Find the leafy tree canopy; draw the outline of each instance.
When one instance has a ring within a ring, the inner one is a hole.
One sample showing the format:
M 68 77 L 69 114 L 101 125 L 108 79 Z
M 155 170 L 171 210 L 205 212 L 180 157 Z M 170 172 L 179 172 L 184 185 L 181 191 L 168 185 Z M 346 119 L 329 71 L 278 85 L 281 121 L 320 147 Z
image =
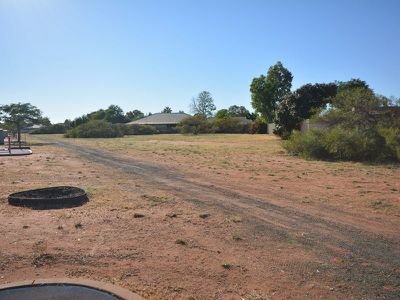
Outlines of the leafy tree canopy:
M 375 112 L 380 108 L 388 106 L 389 103 L 387 98 L 375 95 L 371 89 L 363 87 L 357 87 L 355 88 L 339 90 L 336 96 L 331 101 L 330 107 L 326 113 L 321 118 L 328 121 L 333 124 L 339 124 L 345 128 L 354 128 L 367 129 L 375 127 L 380 121 L 383 115 Z
M 255 113 L 252 113 L 245 108 L 244 106 L 233 105 L 226 109 L 222 109 L 217 111 L 215 115 L 216 117 L 217 118 L 222 119 L 220 118 L 237 117 L 244 117 L 250 120 L 255 120 L 257 116 Z
M 135 109 L 137 110 L 130 111 L 126 113 L 125 117 L 128 121 L 132 121 L 143 118 L 144 117 L 144 113 L 139 110 Z
M 276 127 L 275 132 L 283 137 L 288 137 L 294 129 L 299 129 L 302 121 L 309 118 L 322 109 L 330 102 L 331 97 L 335 96 L 337 92 L 337 85 L 334 83 L 324 84 L 320 84 L 307 84 L 302 86 L 293 93 L 287 94 L 277 107 L 275 121 Z
M 259 77 L 254 78 L 250 86 L 251 98 L 252 107 L 265 118 L 269 122 L 273 122 L 275 115 L 275 110 L 277 106 L 290 91 L 293 77 L 290 71 L 283 66 L 281 62 L 278 61 L 275 65 L 271 66 L 268 71 L 266 76 L 262 75 Z
M 217 111 L 215 115 L 216 118 L 221 119 L 230 117 L 230 115 L 228 111 L 228 109 L 221 109 Z
M 192 112 L 196 115 L 201 115 L 205 117 L 211 117 L 216 108 L 214 101 L 209 91 L 203 91 L 199 93 L 197 97 L 192 99 L 192 102 L 190 106 Z
M 41 111 L 36 107 L 28 103 L 19 103 L 21 102 L 15 104 L 3 105 L 0 106 L 0 119 L 8 128 L 12 129 L 16 129 L 18 134 L 18 143 L 21 139 L 21 128 L 27 126 L 35 124 L 40 124 L 40 121 L 43 120 Z
M 356 78 L 354 78 L 344 82 L 342 81 L 340 81 L 336 82 L 336 83 L 338 87 L 338 93 L 339 93 L 343 92 L 347 90 L 347 91 L 359 88 L 363 89 L 370 90 L 370 92 L 373 92 L 370 88 L 368 84 L 364 81 L 360 79 Z
M 104 120 L 109 122 L 112 123 L 122 123 L 126 122 L 126 120 L 122 108 L 117 105 L 110 105 L 105 111 L 105 115 Z
M 65 121 L 69 127 L 73 128 L 86 123 L 92 120 L 103 120 L 114 124 L 117 123 L 123 123 L 128 122 L 132 120 L 131 118 L 138 118 L 144 116 L 140 111 L 136 110 L 129 112 L 125 115 L 121 107 L 117 105 L 111 105 L 106 109 L 100 109 L 96 111 L 90 113 L 76 118 L 72 121 L 66 119 Z

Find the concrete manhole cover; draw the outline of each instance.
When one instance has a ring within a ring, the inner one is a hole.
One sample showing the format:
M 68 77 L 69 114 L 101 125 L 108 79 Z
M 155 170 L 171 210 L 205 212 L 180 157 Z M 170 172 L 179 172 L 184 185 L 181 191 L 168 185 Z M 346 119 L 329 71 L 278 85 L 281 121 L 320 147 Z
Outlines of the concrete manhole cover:
M 67 300 L 74 299 L 97 300 L 115 300 L 119 299 L 134 300 L 144 300 L 143 298 L 129 291 L 113 285 L 87 280 L 76 280 L 66 279 L 64 280 L 42 280 L 30 282 L 23 282 L 5 285 L 0 286 L 0 299 L 5 300 L 18 300 L 22 299 L 27 300 Z
M 8 198 L 9 205 L 28 207 L 35 209 L 48 209 L 67 208 L 79 206 L 85 203 L 88 199 L 86 192 L 82 189 L 76 187 L 68 186 L 60 186 L 56 187 L 52 187 L 39 189 L 29 190 L 11 194 Z

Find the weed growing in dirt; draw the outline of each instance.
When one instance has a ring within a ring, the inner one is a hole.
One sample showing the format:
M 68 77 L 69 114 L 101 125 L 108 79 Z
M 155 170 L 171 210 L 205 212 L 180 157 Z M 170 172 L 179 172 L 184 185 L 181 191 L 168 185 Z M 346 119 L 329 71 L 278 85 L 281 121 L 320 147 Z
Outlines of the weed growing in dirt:
M 47 248 L 47 242 L 43 240 L 40 240 L 36 242 L 32 245 L 32 250 L 36 253 L 45 253 Z
M 271 299 L 266 296 L 256 291 L 252 291 L 254 292 L 251 292 L 248 299 L 251 300 L 269 300 Z
M 140 197 L 143 197 L 141 198 L 150 202 L 150 206 L 156 206 L 160 204 L 166 203 L 172 200 L 174 200 L 164 196 L 160 196 L 144 194 Z
M 209 216 L 211 215 L 207 213 L 202 213 L 198 216 L 203 219 L 210 217 Z
M 232 239 L 236 241 L 240 241 L 244 239 L 238 234 L 234 233 L 232 236 Z
M 40 254 L 35 254 L 32 259 L 32 265 L 36 267 L 37 268 L 44 266 L 46 264 L 53 262 L 55 259 L 53 255 L 47 253 L 44 253 Z
M 79 223 L 75 223 L 74 227 L 77 229 L 80 229 L 84 226 L 80 223 L 82 222 L 77 222 Z
M 381 200 L 376 200 L 378 201 L 373 201 L 370 205 L 372 208 L 377 209 L 384 208 L 388 208 L 392 206 L 390 203 L 387 203 Z
M 222 266 L 223 268 L 228 270 L 232 268 L 234 266 L 232 264 L 228 263 L 223 263 Z
M 240 216 L 236 215 L 231 215 L 233 216 L 230 216 L 226 219 L 229 221 L 234 223 L 238 223 L 242 222 L 242 218 Z
M 174 242 L 177 244 L 182 245 L 187 245 L 187 242 L 183 239 L 178 239 Z
M 97 189 L 93 187 L 85 187 L 84 189 L 88 196 L 90 196 L 94 195 Z

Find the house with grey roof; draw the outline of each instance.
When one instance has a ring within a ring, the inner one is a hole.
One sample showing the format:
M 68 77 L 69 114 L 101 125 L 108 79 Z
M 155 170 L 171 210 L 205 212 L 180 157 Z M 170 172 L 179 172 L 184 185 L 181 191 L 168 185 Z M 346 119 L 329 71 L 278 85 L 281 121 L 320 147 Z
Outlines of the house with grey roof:
M 127 125 L 131 125 L 135 124 L 140 125 L 148 125 L 157 126 L 161 125 L 163 126 L 167 125 L 171 126 L 171 125 L 175 126 L 181 122 L 181 121 L 186 118 L 191 116 L 190 115 L 185 113 L 157 113 L 150 115 L 140 119 L 127 123 Z
M 126 123 L 126 125 L 150 125 L 155 127 L 161 132 L 174 132 L 174 130 L 170 130 L 176 128 L 179 123 L 186 118 L 192 116 L 185 113 L 157 113 L 150 115 L 140 119 Z
M 39 124 L 35 124 L 33 125 L 32 125 L 28 127 L 21 128 L 21 133 L 30 133 L 35 130 L 39 129 L 43 127 L 43 125 Z

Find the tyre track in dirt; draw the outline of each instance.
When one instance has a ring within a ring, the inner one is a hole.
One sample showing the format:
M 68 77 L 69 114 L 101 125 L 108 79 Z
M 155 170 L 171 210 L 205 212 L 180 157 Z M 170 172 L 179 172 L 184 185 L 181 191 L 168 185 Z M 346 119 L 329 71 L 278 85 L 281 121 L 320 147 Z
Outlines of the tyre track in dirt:
M 212 207 L 221 210 L 227 214 L 244 216 L 243 224 L 247 227 L 248 233 L 275 240 L 280 242 L 293 241 L 314 252 L 321 259 L 327 262 L 332 258 L 338 258 L 345 262 L 340 266 L 330 266 L 326 264 L 320 266 L 332 275 L 337 283 L 348 289 L 357 296 L 385 299 L 397 299 L 400 295 L 400 238 L 386 237 L 366 231 L 355 226 L 306 212 L 274 204 L 266 199 L 242 194 L 224 187 L 217 187 L 201 178 L 201 182 L 188 179 L 183 174 L 158 165 L 109 152 L 63 141 L 50 141 L 57 145 L 76 153 L 84 159 L 110 167 L 118 169 L 128 174 L 138 175 L 146 179 L 159 189 L 171 192 L 180 198 L 202 207 Z M 283 195 L 270 195 L 270 197 L 283 197 Z M 337 210 L 334 214 L 341 214 Z M 284 196 L 288 200 L 292 200 L 288 197 Z

